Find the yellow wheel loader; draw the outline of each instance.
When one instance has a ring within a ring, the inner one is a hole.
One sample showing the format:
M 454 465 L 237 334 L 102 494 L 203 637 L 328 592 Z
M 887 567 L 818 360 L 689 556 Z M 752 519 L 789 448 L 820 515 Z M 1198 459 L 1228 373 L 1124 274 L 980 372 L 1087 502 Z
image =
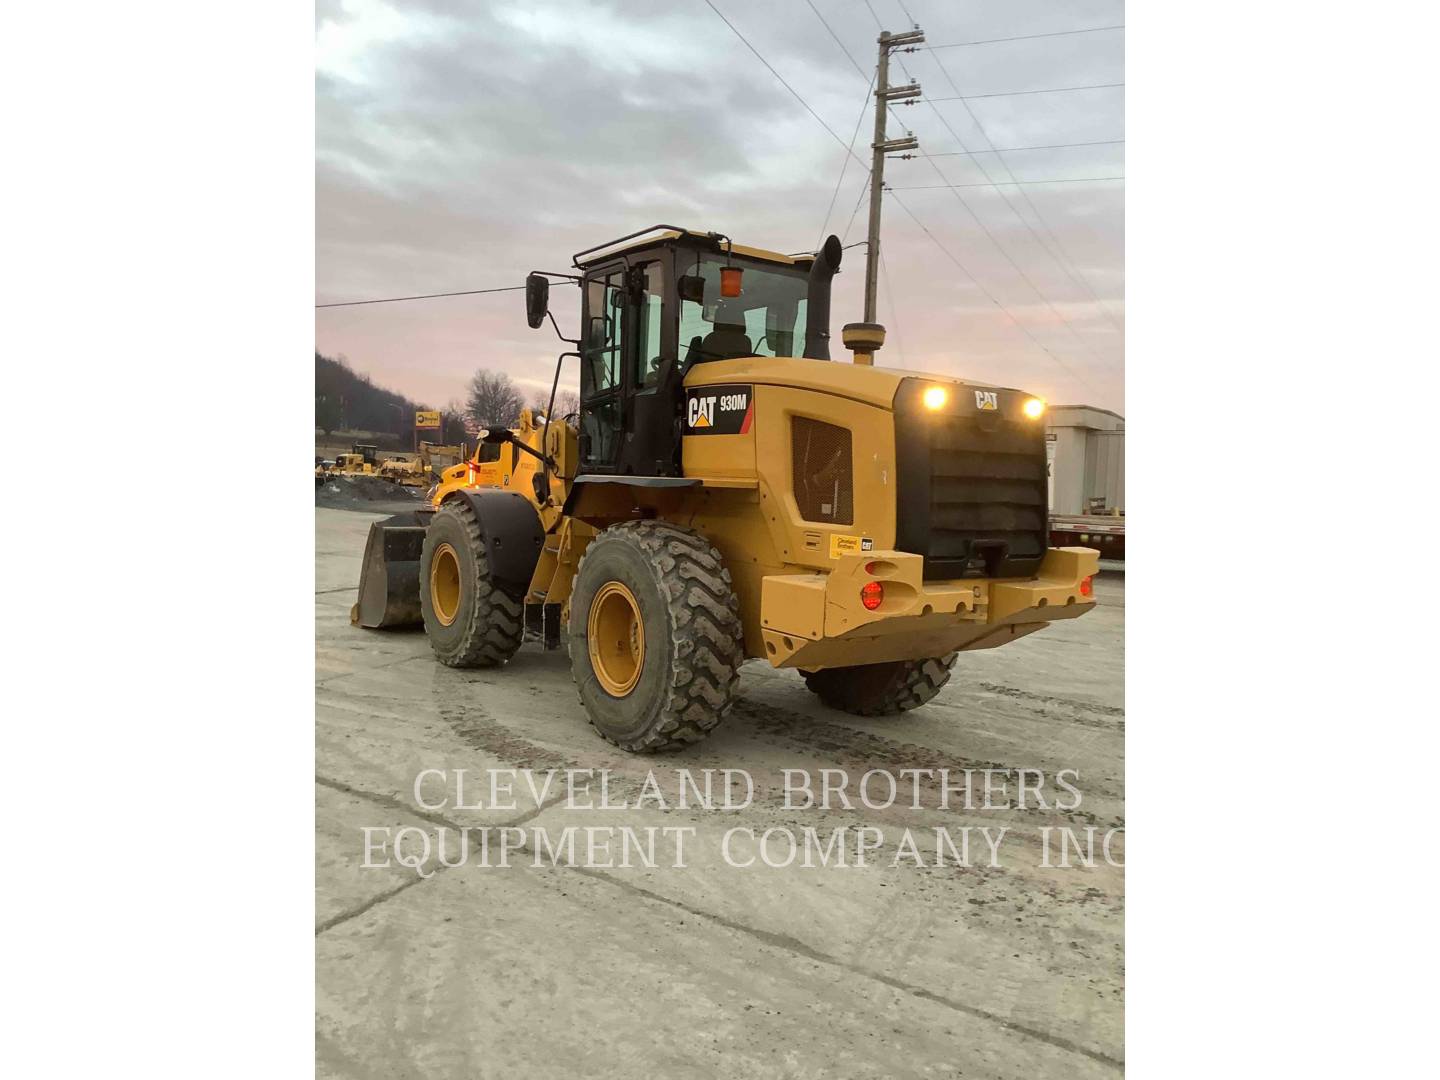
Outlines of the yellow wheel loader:
M 580 334 L 556 363 L 555 386 L 567 358 L 580 365 L 581 406 L 573 422 L 522 413 L 517 429 L 485 432 L 474 458 L 445 471 L 422 510 L 372 525 L 352 622 L 367 628 L 423 623 L 439 661 L 457 667 L 504 665 L 531 635 L 547 649 L 567 644 L 580 699 L 599 735 L 631 752 L 680 748 L 717 727 L 734 701 L 740 664 L 749 658 L 800 671 L 810 689 L 830 706 L 868 717 L 896 713 L 927 703 L 947 683 L 959 652 L 996 647 L 1091 609 L 1098 552 L 1084 547 L 1048 548 L 1043 402 L 1018 390 L 872 365 L 885 333 L 877 324 L 851 323 L 843 329 L 854 363 L 830 361 L 830 285 L 842 257 L 836 236 L 814 255 L 788 256 L 735 244 L 722 235 L 661 225 L 576 254 L 573 273 L 532 273 L 527 279 L 527 322 L 559 328 L 549 307 L 550 279 L 579 287 Z

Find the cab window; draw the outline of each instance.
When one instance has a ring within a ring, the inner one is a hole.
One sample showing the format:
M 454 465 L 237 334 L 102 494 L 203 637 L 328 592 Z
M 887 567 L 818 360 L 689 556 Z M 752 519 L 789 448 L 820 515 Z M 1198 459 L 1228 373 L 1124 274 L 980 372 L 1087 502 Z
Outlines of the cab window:
M 641 267 L 639 277 L 641 288 L 636 329 L 635 368 L 633 382 L 636 388 L 652 387 L 657 384 L 662 356 L 661 350 L 663 285 L 660 262 L 650 262 Z
M 624 347 L 624 281 L 623 270 L 617 269 L 602 277 L 587 281 L 588 321 L 585 330 L 585 364 L 583 393 L 588 396 L 619 388 Z
M 690 279 L 690 289 L 695 289 L 694 279 L 700 278 L 699 299 L 682 299 L 679 314 L 679 344 L 686 366 L 699 362 L 755 356 L 803 356 L 807 301 L 808 273 L 796 267 L 780 266 L 735 258 L 732 264 L 743 266 L 742 293 L 737 298 L 720 296 L 720 270 L 726 263 L 725 256 L 704 255 L 676 270 Z

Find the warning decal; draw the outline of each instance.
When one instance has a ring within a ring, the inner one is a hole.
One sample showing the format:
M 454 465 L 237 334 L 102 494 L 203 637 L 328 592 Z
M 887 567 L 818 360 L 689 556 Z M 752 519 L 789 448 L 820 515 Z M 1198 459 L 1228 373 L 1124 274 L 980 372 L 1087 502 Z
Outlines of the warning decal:
M 873 547 L 873 541 L 869 538 L 854 535 L 836 534 L 830 534 L 830 555 L 832 559 L 848 554 L 854 554 L 871 551 Z

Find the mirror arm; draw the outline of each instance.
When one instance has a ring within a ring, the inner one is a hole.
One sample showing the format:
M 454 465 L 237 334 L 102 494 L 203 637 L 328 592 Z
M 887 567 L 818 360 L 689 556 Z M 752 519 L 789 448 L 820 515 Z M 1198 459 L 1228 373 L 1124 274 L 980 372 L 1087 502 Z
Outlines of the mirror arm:
M 581 343 L 580 339 L 570 339 L 564 336 L 552 314 L 547 307 L 546 314 L 549 319 L 554 330 L 561 341 L 574 346 L 578 348 Z M 562 355 L 570 355 L 567 353 Z
M 537 458 L 548 468 L 556 468 L 556 463 L 546 455 L 515 439 L 513 432 L 507 429 L 487 429 L 486 433 L 480 438 L 482 442 L 498 445 L 510 444 L 516 449 Z
M 538 459 L 542 464 L 547 472 L 558 468 L 557 464 L 548 456 L 540 452 L 535 450 L 524 443 L 512 439 L 510 441 L 515 448 L 528 454 Z

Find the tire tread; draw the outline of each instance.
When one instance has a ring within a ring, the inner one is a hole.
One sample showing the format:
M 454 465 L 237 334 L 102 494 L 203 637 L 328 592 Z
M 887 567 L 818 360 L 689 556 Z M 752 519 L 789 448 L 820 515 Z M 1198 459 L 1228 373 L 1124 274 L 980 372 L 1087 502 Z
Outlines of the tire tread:
M 450 514 L 457 518 L 466 536 L 476 564 L 476 597 L 459 649 L 444 653 L 436 649 L 439 661 L 454 668 L 500 667 L 514 657 L 523 639 L 524 622 L 522 601 L 508 594 L 490 578 L 482 531 L 477 516 L 467 503 L 455 499 L 441 505 L 438 514 Z M 422 579 L 421 589 L 427 588 L 427 583 Z
M 932 700 L 949 680 L 958 654 L 951 653 L 944 657 L 892 662 L 881 665 L 828 669 L 802 673 L 808 688 L 828 706 L 859 716 L 876 716 L 893 715 L 916 708 Z M 889 674 L 873 682 L 876 668 L 890 668 Z
M 590 722 L 603 738 L 632 753 L 670 752 L 699 741 L 721 723 L 733 703 L 743 660 L 743 632 L 731 578 L 716 548 L 696 532 L 661 520 L 623 522 L 605 529 L 590 545 L 591 549 L 605 537 L 618 537 L 635 546 L 659 571 L 659 580 L 671 618 L 672 672 L 654 722 L 639 736 L 625 741 L 606 734 L 590 717 Z M 575 586 L 583 573 L 589 548 L 576 569 Z

